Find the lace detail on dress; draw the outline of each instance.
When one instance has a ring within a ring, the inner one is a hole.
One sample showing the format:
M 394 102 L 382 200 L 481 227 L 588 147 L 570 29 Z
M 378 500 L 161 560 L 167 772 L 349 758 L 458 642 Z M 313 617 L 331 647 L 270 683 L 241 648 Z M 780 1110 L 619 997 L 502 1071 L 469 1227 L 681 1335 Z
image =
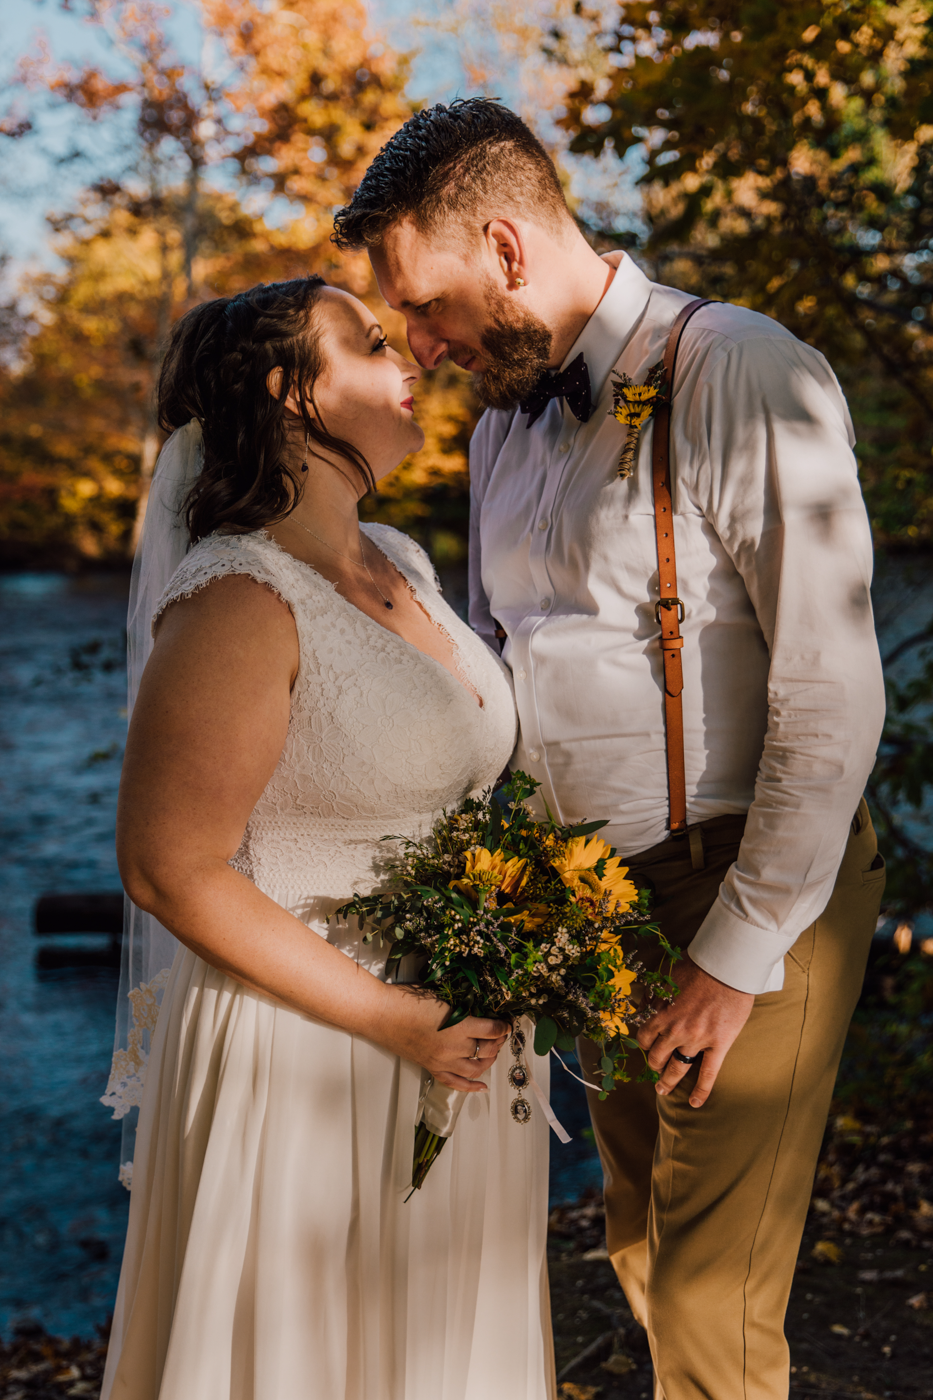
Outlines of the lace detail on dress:
M 114 1051 L 110 1077 L 105 1095 L 101 1099 L 102 1103 L 114 1109 L 113 1119 L 121 1119 L 141 1104 L 149 1051 L 144 1039 L 148 1031 L 150 1037 L 156 1026 L 159 1012 L 160 996 L 168 981 L 170 969 L 164 969 L 148 983 L 143 983 L 129 993 L 133 1023 L 128 1035 L 127 1048 Z
M 399 570 L 429 619 L 449 638 L 462 679 L 355 607 L 327 580 L 262 533 L 207 537 L 191 550 L 158 603 L 156 617 L 177 598 L 187 597 L 219 576 L 245 573 L 270 587 L 291 609 L 298 633 L 300 661 L 292 696 L 290 722 L 279 762 L 251 816 L 231 865 L 291 909 L 317 897 L 344 897 L 380 887 L 387 848 L 380 841 L 386 835 L 424 836 L 441 808 L 457 806 L 465 796 L 494 782 L 514 747 L 515 715 L 507 671 L 442 599 L 428 556 L 415 542 L 388 526 L 369 524 L 363 529 Z
M 154 636 L 155 626 L 165 609 L 173 602 L 190 597 L 220 576 L 245 574 L 265 584 L 288 605 L 288 600 L 279 583 L 280 571 L 270 567 L 270 562 L 261 550 L 251 547 L 254 541 L 265 539 L 260 535 L 227 535 L 213 534 L 200 541 L 188 554 L 173 576 L 157 604 L 150 625 Z

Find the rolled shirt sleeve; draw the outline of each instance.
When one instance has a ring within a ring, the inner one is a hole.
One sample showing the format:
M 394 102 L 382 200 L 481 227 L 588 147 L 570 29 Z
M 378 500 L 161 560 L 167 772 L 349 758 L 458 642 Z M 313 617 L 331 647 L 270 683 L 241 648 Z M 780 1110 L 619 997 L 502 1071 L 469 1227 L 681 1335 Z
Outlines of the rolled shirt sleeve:
M 744 581 L 770 654 L 767 730 L 743 842 L 716 900 L 690 947 L 691 959 L 718 980 L 751 994 L 780 987 L 782 956 L 828 903 L 854 814 L 874 761 L 884 716 L 884 688 L 870 600 L 872 545 L 854 457 L 851 423 L 839 385 L 822 356 L 806 344 L 787 337 L 745 339 L 724 355 L 693 400 L 687 438 L 706 445 L 706 460 L 697 464 L 695 488 L 703 510 Z

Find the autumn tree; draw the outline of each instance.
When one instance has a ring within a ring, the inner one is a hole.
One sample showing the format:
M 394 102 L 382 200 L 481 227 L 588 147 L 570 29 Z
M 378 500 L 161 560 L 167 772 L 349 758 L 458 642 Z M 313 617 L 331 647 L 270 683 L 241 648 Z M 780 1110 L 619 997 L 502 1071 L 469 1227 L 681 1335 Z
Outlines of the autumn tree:
M 598 154 L 610 142 L 619 158 L 636 147 L 645 157 L 641 182 L 650 232 L 642 252 L 668 280 L 765 311 L 825 352 L 864 403 L 863 382 L 875 385 L 871 411 L 860 425 L 861 465 L 876 529 L 887 539 L 930 539 L 933 534 L 933 320 L 933 55 L 929 0 L 896 5 L 869 0 L 782 5 L 771 0 L 674 0 L 664 5 L 624 4 L 617 26 L 593 35 L 606 60 L 603 74 L 579 84 L 567 107 L 573 149 Z
M 196 300 L 315 270 L 366 299 L 404 349 L 404 325 L 378 302 L 367 257 L 340 255 L 330 241 L 333 207 L 348 201 L 371 158 L 413 109 L 404 94 L 406 61 L 371 36 L 362 5 L 338 0 L 295 0 L 288 8 L 242 0 L 203 0 L 203 22 L 225 56 L 213 64 L 224 80 L 213 86 L 174 55 L 164 33 L 165 10 L 151 3 L 132 6 L 93 0 L 88 13 L 107 31 L 124 63 L 116 75 L 54 64 L 41 54 L 23 67 L 23 82 L 71 108 L 88 124 L 120 120 L 134 133 L 124 165 L 87 191 L 76 209 L 53 220 L 53 236 L 64 270 L 32 280 L 28 293 L 41 312 L 0 383 L 5 412 L 0 438 L 0 530 L 8 559 L 34 556 L 111 557 L 132 545 L 132 502 L 142 502 L 159 441 L 153 417 L 153 388 L 165 336 L 172 321 Z M 417 388 L 418 410 L 429 440 L 425 452 L 406 462 L 364 511 L 411 528 L 448 559 L 461 554 L 466 512 L 466 445 L 476 410 L 465 378 L 449 366 Z M 28 121 L 0 127 L 12 139 L 29 139 Z

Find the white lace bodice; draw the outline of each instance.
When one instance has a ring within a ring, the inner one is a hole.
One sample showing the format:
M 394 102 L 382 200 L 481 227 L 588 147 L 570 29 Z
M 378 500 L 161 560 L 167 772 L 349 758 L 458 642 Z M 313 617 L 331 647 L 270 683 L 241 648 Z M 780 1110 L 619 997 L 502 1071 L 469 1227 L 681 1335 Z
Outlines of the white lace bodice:
M 264 533 L 206 537 L 189 552 L 161 598 L 152 623 L 170 602 L 190 595 L 224 574 L 246 574 L 268 586 L 288 604 L 296 623 L 301 655 L 286 741 L 275 770 L 254 809 L 232 864 L 278 901 L 306 917 L 322 904 L 378 889 L 389 843 L 380 844 L 384 835 L 424 836 L 443 807 L 451 808 L 495 780 L 513 751 L 517 727 L 508 670 L 444 602 L 427 555 L 412 539 L 385 525 L 366 525 L 365 532 L 401 572 L 419 603 L 454 644 L 462 678 L 362 613 L 317 572 L 286 552 Z

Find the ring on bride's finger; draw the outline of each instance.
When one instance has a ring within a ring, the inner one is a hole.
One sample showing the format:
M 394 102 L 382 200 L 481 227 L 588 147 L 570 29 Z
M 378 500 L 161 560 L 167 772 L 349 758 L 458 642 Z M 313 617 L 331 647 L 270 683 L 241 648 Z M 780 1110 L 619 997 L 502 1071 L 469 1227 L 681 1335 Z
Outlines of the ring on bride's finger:
M 473 1054 L 470 1058 L 471 1060 L 475 1060 L 479 1058 L 480 1046 L 480 1041 L 477 1039 L 475 1042 L 475 1049 Z
M 688 1056 L 684 1054 L 678 1049 L 675 1048 L 672 1052 L 672 1058 L 686 1065 L 693 1065 L 701 1060 L 704 1052 L 702 1050 L 693 1056 Z

